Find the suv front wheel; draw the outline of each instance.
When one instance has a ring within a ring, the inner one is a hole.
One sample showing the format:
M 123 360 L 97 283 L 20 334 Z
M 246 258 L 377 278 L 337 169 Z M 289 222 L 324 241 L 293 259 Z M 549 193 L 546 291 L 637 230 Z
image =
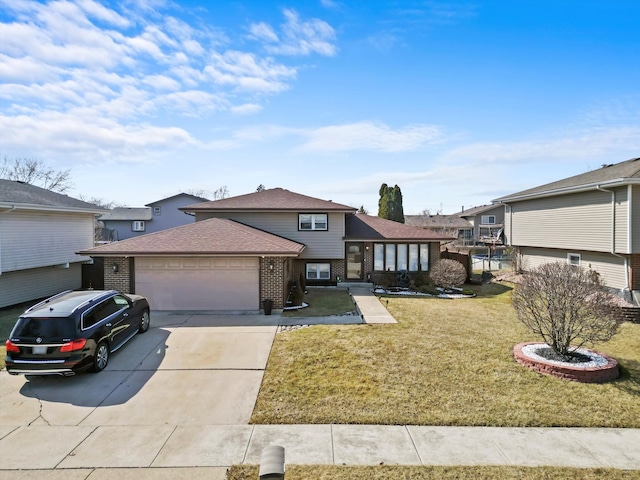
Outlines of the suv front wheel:
M 94 354 L 92 370 L 95 373 L 102 371 L 106 367 L 108 363 L 110 353 L 109 348 L 106 342 L 102 341 L 98 345 Z

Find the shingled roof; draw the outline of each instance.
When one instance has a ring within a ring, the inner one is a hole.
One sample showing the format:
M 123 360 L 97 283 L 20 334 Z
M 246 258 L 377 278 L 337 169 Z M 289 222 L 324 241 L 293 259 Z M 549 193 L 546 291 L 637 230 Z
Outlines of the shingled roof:
M 533 188 L 499 198 L 492 201 L 497 202 L 506 202 L 520 200 L 542 196 L 557 195 L 592 189 L 596 188 L 597 186 L 608 187 L 618 186 L 633 183 L 640 184 L 640 158 L 635 158 L 615 164 L 604 165 L 598 169 Z
M 361 241 L 374 240 L 387 241 L 429 241 L 452 240 L 451 236 L 443 235 L 433 231 L 408 225 L 374 216 L 362 214 L 354 214 L 346 216 L 346 240 L 351 241 Z
M 66 195 L 54 192 L 46 189 L 22 182 L 4 179 L 0 179 L 0 207 L 40 210 L 67 211 L 71 211 L 91 213 L 102 213 L 106 210 L 97 206 Z
M 147 220 L 151 220 L 153 216 L 151 207 L 115 207 L 109 212 L 99 217 L 99 220 L 104 221 L 124 221 Z
M 421 215 L 405 215 L 405 225 L 423 228 L 472 228 L 472 223 L 456 214 L 448 215 L 427 215 L 423 214 Z
M 187 225 L 173 228 L 96 247 L 78 252 L 83 255 L 98 256 L 190 255 L 244 255 L 297 256 L 305 249 L 304 245 L 287 239 L 228 219 L 213 218 Z
M 347 212 L 356 212 L 356 208 L 296 193 L 280 188 L 273 188 L 258 192 L 190 205 L 179 209 L 184 211 L 191 212 L 246 211 L 309 211 L 326 212 L 330 211 Z

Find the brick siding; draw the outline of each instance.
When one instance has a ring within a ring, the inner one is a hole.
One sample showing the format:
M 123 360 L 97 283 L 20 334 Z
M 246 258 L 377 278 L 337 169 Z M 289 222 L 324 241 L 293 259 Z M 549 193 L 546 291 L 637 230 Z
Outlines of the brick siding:
M 104 288 L 107 290 L 113 289 L 125 293 L 134 293 L 133 287 L 131 284 L 131 269 L 133 265 L 133 259 L 122 257 L 108 257 L 104 259 Z M 117 264 L 117 272 L 114 272 L 113 266 Z
M 260 306 L 262 309 L 262 302 L 266 299 L 273 300 L 273 309 L 282 309 L 286 300 L 284 297 L 286 288 L 285 278 L 285 271 L 288 270 L 288 259 L 280 257 L 264 257 L 260 259 Z
M 600 367 L 585 368 L 575 367 L 536 360 L 526 356 L 522 352 L 522 348 L 530 343 L 523 343 L 515 346 L 513 351 L 514 359 L 519 363 L 530 368 L 539 373 L 582 383 L 598 383 L 613 380 L 619 376 L 618 364 L 616 360 L 601 353 L 597 352 L 597 354 L 607 359 L 608 363 Z

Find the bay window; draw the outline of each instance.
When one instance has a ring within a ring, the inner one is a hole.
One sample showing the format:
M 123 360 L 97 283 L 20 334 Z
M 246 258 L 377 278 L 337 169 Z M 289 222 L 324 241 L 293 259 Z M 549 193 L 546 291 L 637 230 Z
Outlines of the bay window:
M 376 243 L 373 248 L 374 252 L 374 271 L 401 271 L 406 270 L 411 272 L 424 271 L 429 271 L 429 244 L 381 243 Z

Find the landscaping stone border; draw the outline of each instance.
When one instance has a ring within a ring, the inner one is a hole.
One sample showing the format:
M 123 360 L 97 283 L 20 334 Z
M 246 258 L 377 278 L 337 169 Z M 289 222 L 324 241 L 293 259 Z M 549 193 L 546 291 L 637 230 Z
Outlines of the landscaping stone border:
M 582 349 L 598 355 L 608 361 L 605 365 L 593 367 L 585 367 L 554 363 L 554 362 L 531 358 L 522 352 L 522 348 L 529 345 L 546 345 L 542 342 L 527 342 L 518 344 L 514 347 L 513 352 L 514 358 L 518 363 L 528 367 L 539 373 L 582 383 L 600 383 L 609 381 L 618 378 L 619 372 L 617 361 L 613 358 L 596 351 L 587 349 Z

